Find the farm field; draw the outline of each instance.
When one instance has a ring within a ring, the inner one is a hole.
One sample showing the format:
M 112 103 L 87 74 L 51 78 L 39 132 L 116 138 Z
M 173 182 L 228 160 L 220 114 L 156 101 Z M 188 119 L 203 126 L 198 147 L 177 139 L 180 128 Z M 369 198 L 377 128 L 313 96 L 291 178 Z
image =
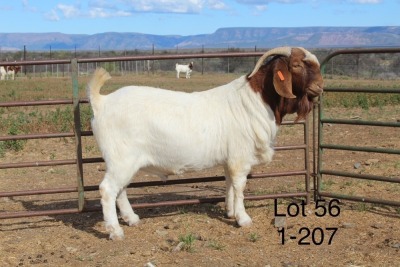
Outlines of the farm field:
M 238 228 L 233 220 L 224 218 L 224 203 L 185 206 L 142 208 L 135 210 L 142 220 L 140 226 L 130 227 L 121 222 L 125 233 L 125 240 L 116 242 L 108 240 L 103 224 L 101 212 L 11 219 L 0 219 L 0 261 L 4 266 L 226 266 L 398 266 L 400 259 L 400 207 L 341 201 L 339 215 L 336 208 L 326 209 L 333 213 L 319 217 L 314 213 L 322 211 L 312 202 L 304 207 L 304 215 L 286 216 L 284 239 L 274 224 L 275 213 L 286 214 L 288 207 L 300 206 L 302 199 L 288 199 L 246 201 L 247 210 L 254 223 L 249 228 Z M 336 118 L 400 122 L 400 95 L 386 95 L 325 93 L 324 97 L 325 117 Z M 0 136 L 18 134 L 64 132 L 72 131 L 72 108 L 67 106 L 39 106 L 41 107 L 0 108 Z M 0 192 L 69 187 L 76 186 L 76 166 L 66 166 L 0 169 Z M 176 79 L 174 71 L 146 75 L 127 74 L 114 76 L 101 91 L 105 94 L 127 84 L 145 85 L 190 92 L 208 89 L 228 82 L 240 76 L 239 74 L 192 74 L 192 79 Z M 7 142 L 0 142 L 0 163 L 73 159 L 75 146 L 73 137 Z M 400 178 L 400 155 L 370 154 L 359 152 L 327 151 L 323 157 L 323 168 L 395 178 Z M 57 99 L 72 99 L 71 79 L 67 77 L 53 78 L 24 77 L 13 81 L 1 81 L 0 86 L 0 102 Z M 324 126 L 324 140 L 330 143 L 400 149 L 398 128 L 337 125 Z M 128 192 L 131 203 L 137 203 L 189 199 L 195 197 L 218 197 L 224 194 L 224 182 L 131 188 Z M 400 201 L 400 184 L 324 176 L 322 186 L 324 191 Z M 35 211 L 52 209 L 77 208 L 77 193 L 30 196 L 0 197 L 0 213 L 31 210 Z M 305 189 L 303 176 L 249 179 L 245 195 L 295 192 Z M 255 167 L 254 174 L 304 169 L 304 151 L 277 151 L 271 165 Z M 400 80 L 356 80 L 335 78 L 326 80 L 326 87 L 400 88 Z M 302 125 L 281 126 L 276 146 L 292 145 L 302 143 L 304 138 Z M 104 163 L 84 164 L 84 184 L 97 186 L 104 176 Z M 93 137 L 83 137 L 83 157 L 100 157 L 99 151 Z M 172 177 L 170 179 L 223 175 L 221 167 Z M 81 108 L 82 130 L 90 130 L 90 107 L 84 103 Z M 94 191 L 85 193 L 85 199 L 90 206 L 100 207 L 99 194 Z M 85 76 L 79 79 L 80 96 L 85 97 L 85 87 L 89 77 Z M 158 180 L 158 178 L 140 172 L 134 181 Z

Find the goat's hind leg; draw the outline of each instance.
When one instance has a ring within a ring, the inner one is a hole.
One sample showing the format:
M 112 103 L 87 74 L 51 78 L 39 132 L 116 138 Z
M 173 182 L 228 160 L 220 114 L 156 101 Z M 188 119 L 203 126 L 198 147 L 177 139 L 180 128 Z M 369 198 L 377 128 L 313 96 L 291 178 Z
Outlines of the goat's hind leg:
M 120 193 L 117 198 L 117 204 L 121 214 L 122 219 L 130 226 L 133 226 L 139 224 L 140 220 L 139 216 L 134 212 L 130 203 L 127 196 L 126 189 L 125 187 Z
M 121 190 L 115 183 L 113 179 L 109 173 L 106 173 L 105 177 L 99 187 L 100 192 L 101 196 L 101 201 L 106 230 L 110 235 L 110 239 L 116 240 L 123 239 L 124 235 L 123 231 L 119 224 L 117 215 L 116 204 L 116 197 L 120 194 Z
M 120 227 L 117 214 L 116 205 L 117 203 L 121 213 L 122 217 L 129 225 L 133 225 L 139 223 L 139 218 L 133 211 L 127 198 L 125 189 L 131 180 L 132 177 L 136 170 L 131 168 L 124 171 L 123 165 L 115 166 L 112 164 L 107 164 L 107 171 L 103 180 L 99 187 L 101 196 L 101 201 L 106 230 L 110 233 L 110 239 L 117 240 L 123 239 L 124 237 L 123 229 Z

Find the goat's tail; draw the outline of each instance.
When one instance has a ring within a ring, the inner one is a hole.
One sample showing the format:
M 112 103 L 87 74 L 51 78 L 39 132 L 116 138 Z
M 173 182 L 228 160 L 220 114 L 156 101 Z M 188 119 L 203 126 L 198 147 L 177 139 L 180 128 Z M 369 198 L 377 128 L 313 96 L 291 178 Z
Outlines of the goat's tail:
M 102 96 L 100 94 L 100 90 L 101 88 L 107 80 L 111 78 L 110 74 L 104 69 L 102 68 L 98 68 L 94 73 L 92 78 L 88 84 L 87 87 L 87 95 L 91 104 L 93 111 L 95 117 L 99 108 L 100 100 Z

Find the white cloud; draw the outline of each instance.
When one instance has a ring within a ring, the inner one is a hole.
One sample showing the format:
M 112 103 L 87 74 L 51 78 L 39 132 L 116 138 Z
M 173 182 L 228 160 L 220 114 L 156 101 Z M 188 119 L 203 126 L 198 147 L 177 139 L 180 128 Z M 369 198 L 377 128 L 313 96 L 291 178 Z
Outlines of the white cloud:
M 164 13 L 199 13 L 206 8 L 219 10 L 223 9 L 227 9 L 226 4 L 221 0 L 123 0 L 127 7 L 134 12 L 141 12 Z
M 52 10 L 49 12 L 44 14 L 45 19 L 52 21 L 59 21 L 60 19 L 60 18 L 57 13 L 57 11 L 53 9 L 54 10 Z
M 60 11 L 65 18 L 71 18 L 76 17 L 80 15 L 80 9 L 72 5 L 70 5 L 58 4 L 56 8 L 59 12 Z
M 70 19 L 79 17 L 96 18 L 123 17 L 131 16 L 135 13 L 145 12 L 152 13 L 167 13 L 190 14 L 197 14 L 201 12 L 205 9 L 224 10 L 228 9 L 227 5 L 224 2 L 224 0 L 123 0 L 117 1 L 95 0 L 90 0 L 83 6 L 84 1 L 77 1 L 76 4 L 69 4 L 59 3 L 50 11 L 44 14 L 44 16 L 47 20 L 56 21 L 63 19 Z M 29 5 L 28 0 L 23 0 L 23 5 L 28 6 Z
M 124 11 L 119 11 L 111 12 L 103 8 L 91 8 L 88 12 L 88 16 L 91 18 L 100 18 L 119 17 L 123 17 L 130 16 L 131 14 L 131 13 Z
M 28 0 L 22 0 L 22 4 L 24 9 L 30 12 L 37 12 L 37 8 L 33 6 L 30 5 Z
M 266 4 L 273 3 L 284 3 L 288 4 L 304 2 L 307 0 L 237 0 L 235 1 L 241 4 L 251 5 L 260 6 L 265 6 Z
M 165 13 L 198 13 L 203 7 L 203 1 L 199 0 L 167 0 L 125 0 L 124 3 L 130 8 L 134 11 L 139 12 L 144 12 Z
M 261 12 L 267 10 L 267 5 L 257 5 L 255 6 L 256 10 Z

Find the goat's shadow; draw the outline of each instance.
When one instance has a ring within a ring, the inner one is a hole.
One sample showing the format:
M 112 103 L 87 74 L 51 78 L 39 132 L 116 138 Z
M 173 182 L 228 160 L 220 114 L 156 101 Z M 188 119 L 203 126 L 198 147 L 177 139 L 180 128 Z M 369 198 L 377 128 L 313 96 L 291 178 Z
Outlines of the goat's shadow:
M 57 215 L 48 215 L 39 222 L 45 222 L 60 221 L 65 225 L 90 234 L 101 239 L 108 238 L 108 233 L 96 229 L 99 222 L 103 223 L 103 216 L 101 210 L 100 199 L 85 200 L 85 207 L 95 211 Z M 207 202 L 196 205 L 189 204 L 173 206 L 159 206 L 147 208 L 135 208 L 135 213 L 137 213 L 141 219 L 156 217 L 163 217 L 174 216 L 181 213 L 188 213 L 192 212 L 206 214 L 209 218 L 219 220 L 233 227 L 238 227 L 234 219 L 226 218 L 224 209 L 216 203 L 205 203 Z M 154 203 L 162 201 L 170 201 L 198 199 L 200 197 L 190 192 L 181 193 L 174 192 L 140 195 L 135 196 L 135 189 L 128 191 L 129 200 L 131 204 L 146 203 Z M 66 199 L 46 202 L 45 204 L 37 204 L 37 201 L 25 200 L 20 197 L 16 198 L 13 197 L 9 199 L 16 203 L 20 203 L 28 211 L 46 211 L 66 209 L 75 209 L 77 206 L 77 199 Z M 41 225 L 35 226 L 30 222 L 22 221 L 17 223 L 17 227 L 13 224 L 13 230 L 17 229 L 55 227 L 51 223 L 48 225 Z M 213 197 L 223 197 L 221 187 L 206 185 L 207 191 L 213 192 Z M 120 219 L 120 224 L 125 226 L 127 224 Z

